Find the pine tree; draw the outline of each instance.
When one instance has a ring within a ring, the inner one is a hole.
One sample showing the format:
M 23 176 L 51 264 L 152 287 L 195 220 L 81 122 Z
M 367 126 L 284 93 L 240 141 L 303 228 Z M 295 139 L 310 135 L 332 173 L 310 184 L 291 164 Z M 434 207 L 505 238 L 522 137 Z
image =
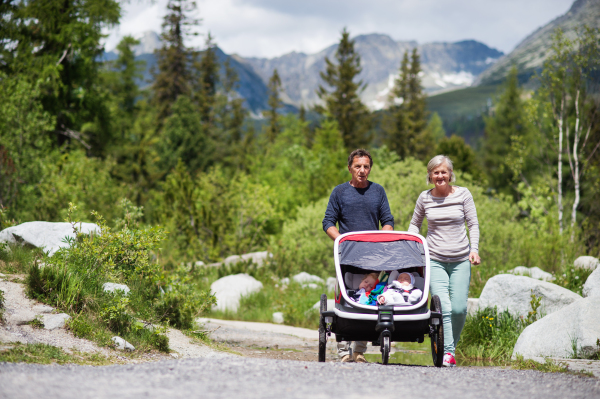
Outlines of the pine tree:
M 280 90 L 281 92 L 281 80 L 277 71 L 275 68 L 268 84 L 269 96 L 268 101 L 269 109 L 267 112 L 267 117 L 270 125 L 267 128 L 267 138 L 270 143 L 274 142 L 280 131 L 280 128 L 278 120 L 278 111 L 281 107 Z
M 389 111 L 384 118 L 383 125 L 385 143 L 401 157 L 414 156 L 420 159 L 425 160 L 435 152 L 435 141 L 427 125 L 428 112 L 426 110 L 426 98 L 422 88 L 420 74 L 421 70 L 419 53 L 414 48 L 411 56 L 405 51 L 400 67 L 399 76 L 396 80 L 394 87 L 390 94 L 390 101 L 391 105 Z
M 216 46 L 210 33 L 208 34 L 205 44 L 205 49 L 202 53 L 199 60 L 194 63 L 194 70 L 196 77 L 195 97 L 200 109 L 202 122 L 208 123 L 212 121 L 213 117 L 213 109 L 215 105 L 215 97 L 217 93 L 217 87 L 220 81 L 220 67 L 215 50 Z
M 491 186 L 500 191 L 514 193 L 512 186 L 515 180 L 521 180 L 521 176 L 515 176 L 511 160 L 514 144 L 521 143 L 528 136 L 528 125 L 523 101 L 521 97 L 522 92 L 518 85 L 517 70 L 514 66 L 510 72 L 504 85 L 504 90 L 496 102 L 493 115 L 485 118 L 485 132 L 483 144 L 483 163 Z
M 196 8 L 196 1 L 184 0 L 170 0 L 167 6 L 168 12 L 162 25 L 163 31 L 161 35 L 163 47 L 156 51 L 158 72 L 155 76 L 153 87 L 154 96 L 153 101 L 156 107 L 159 124 L 170 114 L 172 105 L 180 95 L 191 95 L 191 74 L 189 62 L 194 53 L 183 44 L 186 37 L 195 35 L 194 29 L 200 21 L 189 16 Z
M 326 71 L 320 73 L 321 80 L 334 91 L 330 92 L 320 84 L 317 93 L 319 97 L 325 105 L 314 107 L 318 112 L 327 113 L 337 121 L 347 150 L 365 146 L 369 143 L 370 116 L 367 109 L 358 96 L 367 87 L 362 81 L 354 82 L 355 78 L 362 70 L 360 63 L 360 56 L 355 52 L 354 41 L 350 40 L 348 31 L 344 28 L 335 56 L 337 63 L 332 62 L 328 57 L 325 58 L 326 66 Z

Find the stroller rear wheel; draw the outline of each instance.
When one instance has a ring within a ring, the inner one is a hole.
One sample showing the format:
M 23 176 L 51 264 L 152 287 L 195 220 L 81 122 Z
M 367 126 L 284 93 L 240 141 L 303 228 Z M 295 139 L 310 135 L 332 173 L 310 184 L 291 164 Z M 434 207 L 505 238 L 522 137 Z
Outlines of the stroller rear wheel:
M 432 356 L 433 362 L 436 367 L 441 367 L 443 362 L 444 350 L 444 338 L 443 323 L 441 319 L 437 319 L 437 324 L 432 323 L 430 326 L 430 336 Z M 434 295 L 431 297 L 430 310 L 432 311 L 441 314 L 442 312 L 441 302 L 439 296 Z
M 320 300 L 320 311 L 319 334 L 319 341 L 318 362 L 325 362 L 326 358 L 326 346 L 327 340 L 326 329 L 325 318 L 322 313 L 327 311 L 327 298 L 326 294 L 322 294 Z

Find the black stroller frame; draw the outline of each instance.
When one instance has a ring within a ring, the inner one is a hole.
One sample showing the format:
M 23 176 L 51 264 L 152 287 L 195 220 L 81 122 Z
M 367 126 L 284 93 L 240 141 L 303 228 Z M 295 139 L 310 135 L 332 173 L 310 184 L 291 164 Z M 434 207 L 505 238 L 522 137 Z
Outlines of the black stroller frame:
M 423 342 L 426 334 L 430 337 L 432 358 L 435 366 L 441 367 L 443 360 L 443 335 L 442 310 L 439 297 L 434 294 L 429 301 L 430 264 L 428 248 L 424 237 L 418 234 L 396 231 L 363 231 L 342 234 L 335 240 L 334 253 L 336 273 L 335 308 L 327 311 L 327 296 L 323 293 L 320 302 L 319 345 L 318 361 L 324 362 L 326 358 L 326 345 L 328 337 L 333 333 L 337 342 L 346 341 L 371 341 L 373 346 L 380 346 L 383 364 L 388 364 L 392 342 Z M 392 271 L 395 270 L 416 272 L 424 279 L 423 294 L 418 303 L 388 306 L 360 304 L 350 299 L 344 276 L 350 272 L 368 273 L 375 271 Z M 375 249 L 375 253 L 370 253 L 371 249 Z

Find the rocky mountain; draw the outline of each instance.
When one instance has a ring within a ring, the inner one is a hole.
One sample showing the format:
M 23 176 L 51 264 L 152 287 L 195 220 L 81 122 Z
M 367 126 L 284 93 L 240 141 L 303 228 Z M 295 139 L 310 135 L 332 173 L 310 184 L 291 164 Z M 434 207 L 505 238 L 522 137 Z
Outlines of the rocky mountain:
M 557 18 L 546 25 L 538 29 L 523 40 L 512 52 L 501 58 L 475 80 L 474 85 L 482 85 L 497 84 L 505 78 L 512 65 L 517 66 L 520 80 L 525 83 L 541 66 L 550 53 L 549 50 L 551 46 L 553 33 L 558 28 L 562 29 L 569 38 L 575 38 L 575 29 L 587 25 L 593 27 L 600 28 L 600 0 L 576 0 L 567 13 Z
M 368 86 L 361 96 L 364 102 L 372 109 L 380 109 L 384 107 L 389 92 L 397 75 L 404 52 L 417 48 L 421 57 L 423 73 L 423 84 L 427 92 L 434 93 L 446 90 L 469 86 L 479 74 L 501 57 L 504 53 L 472 40 L 450 43 L 433 43 L 419 44 L 413 41 L 395 41 L 389 36 L 381 34 L 368 34 L 355 37 L 355 49 L 360 54 L 363 71 L 359 76 Z M 276 67 L 282 80 L 285 101 L 296 106 L 311 106 L 317 102 L 318 98 L 315 92 L 321 81 L 319 73 L 325 70 L 325 57 L 333 59 L 337 47 L 336 43 L 316 54 L 307 54 L 294 52 L 270 59 L 264 58 L 244 58 L 237 55 L 231 56 L 241 63 L 250 66 L 266 83 Z
M 359 77 L 368 85 L 361 98 L 372 109 L 380 109 L 384 107 L 389 91 L 392 87 L 404 52 L 417 48 L 421 57 L 423 72 L 423 83 L 427 92 L 432 93 L 469 86 L 479 74 L 501 57 L 503 53 L 478 42 L 470 40 L 453 43 L 429 43 L 420 45 L 413 41 L 394 41 L 390 36 L 379 34 L 355 36 L 355 48 L 361 56 L 361 63 L 363 70 Z M 337 48 L 335 44 L 315 54 L 307 54 L 294 52 L 275 58 L 246 58 L 236 55 L 228 55 L 217 49 L 220 62 L 228 59 L 240 77 L 239 94 L 247 100 L 248 108 L 257 114 L 267 107 L 268 92 L 266 85 L 275 67 L 280 74 L 284 91 L 282 98 L 288 110 L 303 105 L 308 107 L 316 103 L 318 99 L 315 92 L 321 82 L 319 73 L 325 70 L 325 57 L 333 58 Z M 139 38 L 141 43 L 133 49 L 138 59 L 146 60 L 146 68 L 141 86 L 147 86 L 152 80 L 150 70 L 157 64 L 153 51 L 160 46 L 160 38 L 156 33 L 150 31 L 142 34 Z M 108 60 L 113 59 L 117 56 L 114 51 L 105 53 L 103 59 Z

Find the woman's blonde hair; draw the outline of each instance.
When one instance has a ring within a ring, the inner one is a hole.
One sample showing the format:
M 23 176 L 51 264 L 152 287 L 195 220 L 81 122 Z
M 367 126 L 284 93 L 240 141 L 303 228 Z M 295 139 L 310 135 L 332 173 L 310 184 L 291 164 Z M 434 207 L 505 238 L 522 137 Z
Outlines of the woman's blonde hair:
M 444 163 L 446 163 L 450 172 L 450 182 L 456 182 L 456 177 L 453 171 L 453 164 L 449 157 L 444 155 L 435 155 L 429 162 L 427 166 L 427 172 L 426 185 L 433 184 L 430 178 L 431 173 L 434 169 L 438 167 Z

